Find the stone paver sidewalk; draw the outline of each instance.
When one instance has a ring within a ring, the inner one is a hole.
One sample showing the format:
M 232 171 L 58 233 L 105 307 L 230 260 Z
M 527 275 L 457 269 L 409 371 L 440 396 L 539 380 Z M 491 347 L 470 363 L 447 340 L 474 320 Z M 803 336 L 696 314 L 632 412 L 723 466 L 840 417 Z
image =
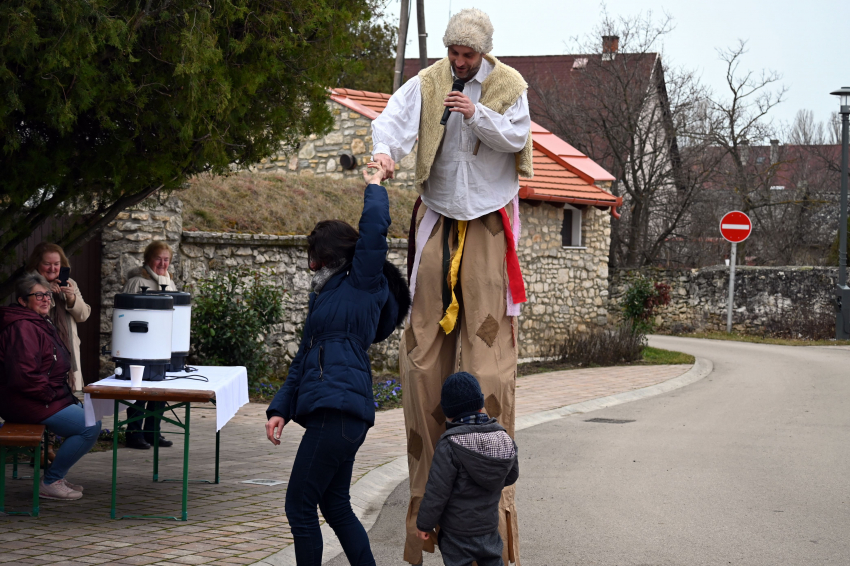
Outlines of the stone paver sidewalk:
M 87 455 L 71 472 L 67 479 L 85 486 L 85 497 L 77 502 L 42 501 L 40 518 L 0 515 L 0 564 L 26 565 L 31 564 L 75 565 L 96 564 L 136 565 L 155 564 L 252 564 L 279 551 L 293 542 L 283 509 L 286 484 L 270 487 L 240 483 L 251 478 L 287 480 L 302 431 L 297 425 L 286 427 L 280 447 L 271 446 L 264 434 L 265 405 L 247 404 L 222 430 L 221 484 L 193 483 L 189 489 L 189 522 L 167 520 L 110 520 L 109 515 L 112 451 Z M 581 369 L 522 377 L 517 380 L 517 417 L 656 384 L 681 375 L 692 366 L 678 365 Z M 118 514 L 179 514 L 181 483 L 155 483 L 151 481 L 152 451 L 120 449 L 119 456 Z M 405 454 L 406 445 L 402 409 L 381 412 L 357 456 L 354 482 L 369 471 Z M 211 412 L 193 408 L 190 477 L 202 479 L 213 478 L 215 418 Z M 160 478 L 181 478 L 182 436 L 165 433 L 176 445 L 161 451 Z M 30 501 L 30 481 L 11 481 L 11 466 L 7 467 L 7 509 L 26 509 Z M 21 469 L 27 474 L 32 470 L 26 466 Z

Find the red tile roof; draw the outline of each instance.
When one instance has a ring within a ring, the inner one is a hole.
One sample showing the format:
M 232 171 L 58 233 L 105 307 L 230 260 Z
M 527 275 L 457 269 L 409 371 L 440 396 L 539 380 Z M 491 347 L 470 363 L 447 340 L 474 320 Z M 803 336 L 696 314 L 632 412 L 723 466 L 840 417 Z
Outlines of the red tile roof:
M 331 89 L 330 99 L 333 100 L 366 117 L 373 120 L 384 110 L 389 100 L 391 95 L 387 94 L 341 88 Z
M 520 178 L 520 199 L 568 203 L 576 205 L 588 205 L 613 209 L 611 213 L 616 215 L 615 209 L 622 204 L 622 198 L 614 196 L 594 184 L 598 182 L 610 182 L 614 180 L 613 176 L 588 157 L 546 129 L 532 121 L 533 161 L 535 175 L 532 179 Z M 386 94 L 338 88 L 331 90 L 330 99 L 370 119 L 375 119 L 386 106 L 391 95 Z

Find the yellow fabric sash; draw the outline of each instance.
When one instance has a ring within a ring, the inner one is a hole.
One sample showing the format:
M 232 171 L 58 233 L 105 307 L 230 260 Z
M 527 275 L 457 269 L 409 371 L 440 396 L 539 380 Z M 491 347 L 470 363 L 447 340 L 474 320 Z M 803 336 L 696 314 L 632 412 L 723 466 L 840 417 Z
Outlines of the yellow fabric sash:
M 452 300 L 443 318 L 439 323 L 446 334 L 451 333 L 456 324 L 459 308 L 458 300 L 455 294 L 455 287 L 457 283 L 467 227 L 469 221 L 457 221 L 458 227 L 458 247 L 452 259 L 449 274 Z

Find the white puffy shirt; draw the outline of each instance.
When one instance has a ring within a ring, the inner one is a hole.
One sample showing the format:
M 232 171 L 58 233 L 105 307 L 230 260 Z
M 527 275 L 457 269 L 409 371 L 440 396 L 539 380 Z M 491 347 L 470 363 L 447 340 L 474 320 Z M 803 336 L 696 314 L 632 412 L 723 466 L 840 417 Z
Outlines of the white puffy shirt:
M 484 58 L 476 76 L 467 82 L 463 92 L 476 106 L 472 119 L 466 119 L 459 113 L 452 113 L 447 123 L 444 138 L 422 190 L 422 200 L 427 207 L 444 216 L 458 220 L 472 220 L 502 208 L 510 202 L 519 190 L 515 156 L 525 146 L 530 128 L 530 119 L 526 92 L 502 115 L 478 103 L 481 95 L 481 84 L 494 68 L 491 63 Z M 420 80 L 418 76 L 407 81 L 390 99 L 384 111 L 372 123 L 373 155 L 384 153 L 399 161 L 413 150 L 418 135 L 421 110 Z M 479 139 L 481 143 L 477 155 L 472 154 Z

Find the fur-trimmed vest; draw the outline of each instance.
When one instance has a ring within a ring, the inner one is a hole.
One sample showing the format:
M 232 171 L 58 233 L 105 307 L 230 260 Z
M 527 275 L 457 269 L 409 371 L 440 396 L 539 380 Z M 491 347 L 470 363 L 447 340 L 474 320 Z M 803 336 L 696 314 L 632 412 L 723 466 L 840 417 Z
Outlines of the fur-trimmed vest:
M 421 193 L 424 182 L 429 178 L 431 168 L 445 132 L 445 127 L 439 124 L 444 110 L 443 102 L 452 85 L 453 81 L 450 61 L 447 57 L 419 72 L 422 101 L 418 147 L 416 159 L 415 184 L 417 190 Z M 504 114 L 521 96 L 527 89 L 527 84 L 518 71 L 500 62 L 492 55 L 483 55 L 495 68 L 482 83 L 479 103 L 500 114 Z M 533 177 L 532 154 L 532 138 L 530 130 L 524 149 L 515 154 L 516 170 L 520 176 L 528 178 Z

